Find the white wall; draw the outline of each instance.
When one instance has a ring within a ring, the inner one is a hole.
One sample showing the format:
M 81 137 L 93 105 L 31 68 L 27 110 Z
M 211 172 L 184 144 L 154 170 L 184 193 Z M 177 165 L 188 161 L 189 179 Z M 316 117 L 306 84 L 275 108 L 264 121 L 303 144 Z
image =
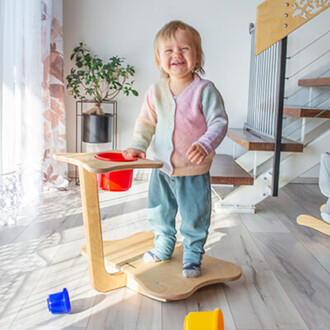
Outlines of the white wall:
M 248 87 L 250 47 L 249 22 L 255 22 L 256 7 L 262 0 L 161 0 L 64 0 L 64 39 L 65 73 L 68 73 L 72 64 L 69 57 L 74 47 L 81 41 L 85 43 L 98 55 L 106 59 L 113 55 L 118 55 L 126 58 L 127 62 L 136 68 L 135 87 L 140 93 L 139 97 L 127 97 L 123 96 L 118 99 L 119 104 L 118 127 L 118 148 L 127 148 L 135 122 L 139 113 L 144 94 L 149 85 L 158 80 L 159 74 L 153 59 L 153 39 L 158 30 L 166 23 L 174 19 L 179 19 L 195 27 L 201 34 L 205 56 L 205 78 L 213 81 L 223 95 L 229 118 L 229 127 L 242 127 L 246 119 Z M 70 95 L 66 95 L 68 151 L 75 151 L 75 101 Z M 231 154 L 232 148 L 232 142 L 226 138 L 217 151 Z
M 201 34 L 205 56 L 205 78 L 213 81 L 223 95 L 229 119 L 229 126 L 233 128 L 242 128 L 246 120 L 249 76 L 250 46 L 249 23 L 255 22 L 256 8 L 263 0 L 131 0 L 64 0 L 64 41 L 65 73 L 68 73 L 72 64 L 69 57 L 73 49 L 81 41 L 87 44 L 93 52 L 105 59 L 114 55 L 125 57 L 128 63 L 136 67 L 135 87 L 140 93 L 139 97 L 129 97 L 121 96 L 118 100 L 119 104 L 118 127 L 118 149 L 123 149 L 128 146 L 135 121 L 139 113 L 144 94 L 149 85 L 158 80 L 159 74 L 153 59 L 153 39 L 158 30 L 166 23 L 174 19 L 179 19 L 195 27 Z M 289 36 L 288 55 L 290 56 L 323 33 L 329 30 L 330 10 L 328 9 Z M 310 61 L 328 49 L 330 34 L 322 41 L 314 45 L 287 63 L 287 75 L 290 76 Z M 287 95 L 293 94 L 298 88 L 297 79 L 307 77 L 316 77 L 325 68 L 329 68 L 329 53 L 317 63 L 308 67 L 287 82 Z M 75 103 L 72 97 L 66 93 L 68 151 L 75 151 Z M 288 100 L 287 104 L 304 104 L 309 94 L 300 91 Z M 233 142 L 226 138 L 216 152 L 231 154 Z M 317 170 L 306 175 L 317 176 Z M 237 146 L 236 153 L 240 153 L 244 150 Z

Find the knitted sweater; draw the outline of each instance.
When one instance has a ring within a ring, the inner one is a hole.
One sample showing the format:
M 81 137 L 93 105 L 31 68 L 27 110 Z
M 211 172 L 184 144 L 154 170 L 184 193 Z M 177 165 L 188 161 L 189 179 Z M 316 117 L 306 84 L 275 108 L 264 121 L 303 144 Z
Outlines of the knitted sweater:
M 186 176 L 204 174 L 209 170 L 215 153 L 214 151 L 219 145 L 226 135 L 228 124 L 227 114 L 226 114 L 222 97 L 212 82 L 202 79 L 195 73 L 194 79 L 175 100 L 170 90 L 168 80 L 164 80 L 150 87 L 145 96 L 140 115 L 136 123 L 130 147 L 144 151 L 145 153 L 150 144 L 152 153 L 151 158 L 155 160 L 163 162 L 163 166 L 162 171 L 171 176 Z M 188 159 L 186 153 L 189 148 L 196 143 L 200 144 L 207 154 L 206 158 L 200 165 L 192 164 Z

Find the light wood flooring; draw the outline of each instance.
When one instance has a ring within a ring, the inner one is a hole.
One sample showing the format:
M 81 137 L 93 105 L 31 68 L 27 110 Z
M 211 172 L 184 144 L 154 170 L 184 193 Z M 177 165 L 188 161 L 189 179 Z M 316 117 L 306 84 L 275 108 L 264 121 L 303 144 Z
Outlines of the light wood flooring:
M 206 254 L 236 263 L 242 268 L 243 276 L 237 281 L 209 286 L 198 291 L 189 298 L 183 301 L 163 303 L 149 299 L 126 288 L 107 293 L 96 292 L 89 283 L 86 259 L 80 255 L 80 248 L 84 241 L 84 235 L 79 187 L 74 187 L 66 192 L 44 193 L 43 203 L 33 223 L 17 226 L 0 228 L 0 329 L 104 329 L 129 330 L 140 329 L 153 330 L 164 329 L 171 330 L 182 329 L 185 316 L 192 311 L 211 311 L 217 308 L 222 309 L 226 330 L 233 329 L 330 329 L 330 237 L 296 224 L 296 217 L 303 213 L 319 216 L 319 207 L 327 199 L 321 195 L 317 185 L 291 184 L 280 191 L 279 197 L 267 199 L 258 205 L 256 214 L 227 214 L 213 213 L 210 233 L 206 247 Z M 104 239 L 122 238 L 137 232 L 150 229 L 146 220 L 147 182 L 135 182 L 131 190 L 123 193 L 100 193 L 101 210 Z M 53 315 L 48 311 L 46 301 L 49 294 L 61 291 L 66 286 L 71 299 L 72 314 Z

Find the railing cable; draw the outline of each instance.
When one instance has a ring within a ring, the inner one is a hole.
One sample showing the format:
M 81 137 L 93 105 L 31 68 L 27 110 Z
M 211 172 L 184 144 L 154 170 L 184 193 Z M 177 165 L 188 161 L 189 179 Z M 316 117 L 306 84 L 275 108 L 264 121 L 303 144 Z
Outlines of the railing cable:
M 322 91 L 321 93 L 317 95 L 302 106 L 303 107 L 312 106 L 312 102 L 316 100 L 323 95 L 328 93 L 329 91 L 327 90 Z M 324 103 L 324 101 L 323 101 L 320 103 L 318 104 Z M 318 106 L 314 107 L 317 108 L 317 107 Z
M 316 42 L 322 38 L 329 33 L 330 33 L 330 30 L 329 30 L 322 35 L 316 39 L 315 40 L 304 47 L 291 56 L 288 56 L 287 59 L 289 60 L 293 58 L 297 55 L 302 52 Z
M 321 116 L 327 111 L 330 111 L 330 110 L 325 109 L 323 110 L 319 109 L 322 110 L 317 114 L 315 116 L 306 118 L 307 119 L 316 119 Z M 288 138 L 298 131 L 300 131 L 302 127 L 300 126 L 290 131 L 289 135 L 288 133 L 287 136 Z
M 305 86 L 301 87 L 300 88 L 290 95 L 284 98 L 287 100 L 298 93 L 299 92 L 303 90 L 304 90 Z M 323 76 L 330 71 L 330 68 L 328 69 L 327 70 L 323 72 L 315 78 L 311 79 L 312 80 L 316 80 Z M 286 78 L 287 80 L 291 78 Z
M 305 66 L 299 70 L 297 71 L 289 77 L 286 77 L 287 80 L 291 79 L 293 77 L 311 65 L 330 52 L 330 49 L 329 49 L 311 62 L 309 63 Z

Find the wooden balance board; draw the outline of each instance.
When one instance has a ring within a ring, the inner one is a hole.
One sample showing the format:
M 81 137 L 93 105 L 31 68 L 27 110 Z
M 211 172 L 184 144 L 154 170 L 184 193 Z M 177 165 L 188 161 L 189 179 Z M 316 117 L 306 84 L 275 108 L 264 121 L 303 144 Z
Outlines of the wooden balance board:
M 155 235 L 151 232 L 141 232 L 124 239 L 104 242 L 104 247 L 105 263 L 112 268 L 116 268 L 127 275 L 127 281 L 126 286 L 144 295 L 157 300 L 166 302 L 167 301 L 179 300 L 187 298 L 200 288 L 211 284 L 220 283 L 236 280 L 241 276 L 241 268 L 232 263 L 204 255 L 202 261 L 202 275 L 196 278 L 184 278 L 182 274 L 183 245 L 177 243 L 174 253 L 171 259 L 163 262 L 153 263 L 144 263 L 142 254 L 154 247 L 153 240 Z M 83 255 L 87 254 L 85 245 L 81 251 Z
M 309 227 L 314 229 L 327 235 L 330 236 L 330 224 L 316 217 L 309 215 L 301 215 L 297 217 L 297 223 L 303 226 Z M 322 212 L 322 210 L 325 206 L 326 205 L 322 205 L 320 209 Z
M 151 298 L 161 301 L 168 301 L 184 299 L 188 297 L 201 287 L 213 284 L 236 280 L 241 276 L 241 268 L 232 263 L 204 255 L 202 262 L 202 275 L 196 278 L 184 278 L 182 274 L 182 245 L 178 243 L 171 259 L 167 261 L 155 263 L 144 263 L 143 254 L 152 248 L 154 236 L 152 232 L 142 232 L 123 239 L 111 241 L 103 241 L 96 174 L 127 169 L 144 168 L 159 168 L 163 166 L 161 162 L 139 159 L 132 162 L 109 162 L 96 159 L 94 153 L 86 153 L 76 154 L 70 153 L 53 155 L 56 160 L 66 162 L 78 166 L 81 192 L 86 243 L 82 248 L 82 252 L 88 259 L 89 276 L 92 287 L 101 292 L 108 292 L 125 286 Z M 118 273 L 110 274 L 106 269 L 106 265 L 120 269 Z M 121 151 L 110 151 L 119 153 Z

